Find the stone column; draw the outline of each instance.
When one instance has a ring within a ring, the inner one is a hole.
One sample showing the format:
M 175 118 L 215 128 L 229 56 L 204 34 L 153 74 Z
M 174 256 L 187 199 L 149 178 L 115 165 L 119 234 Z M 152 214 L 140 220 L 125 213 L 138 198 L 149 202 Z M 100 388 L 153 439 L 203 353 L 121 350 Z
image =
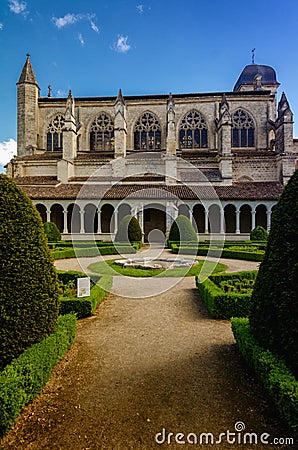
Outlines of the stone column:
M 252 222 L 251 227 L 252 231 L 255 228 L 256 224 L 256 209 L 254 206 L 251 211 Z
M 126 155 L 127 128 L 126 117 L 126 105 L 120 88 L 114 107 L 115 116 L 114 123 L 115 145 L 115 157 L 125 157 Z
M 84 219 L 85 211 L 81 209 L 80 210 L 80 233 L 85 233 Z
M 268 210 L 267 211 L 267 230 L 269 233 L 271 226 L 271 219 L 272 209 Z
M 224 208 L 220 208 L 220 234 L 224 234 L 225 232 L 225 221 L 224 212 Z
M 119 212 L 118 206 L 117 206 L 114 211 L 114 233 L 116 234 L 118 230 L 118 226 Z
M 98 208 L 97 211 L 98 222 L 97 233 L 100 234 L 102 233 L 101 220 L 101 208 Z
M 68 233 L 67 221 L 68 213 L 67 209 L 64 209 L 63 212 L 64 225 L 63 229 L 63 233 Z
M 142 229 L 142 234 L 144 234 L 144 218 L 143 214 L 144 206 L 143 203 L 140 207 L 139 212 L 138 210 L 137 217 L 140 225 L 141 231 Z
M 205 229 L 204 233 L 207 234 L 209 234 L 209 210 L 206 206 L 205 209 Z
M 237 207 L 236 210 L 236 234 L 240 234 L 240 208 Z
M 167 101 L 167 126 L 166 153 L 168 154 L 175 155 L 177 146 L 176 143 L 176 136 L 175 115 L 175 104 L 171 92 Z
M 51 210 L 48 210 L 48 208 L 46 212 L 47 216 L 47 222 L 50 222 L 51 220 Z

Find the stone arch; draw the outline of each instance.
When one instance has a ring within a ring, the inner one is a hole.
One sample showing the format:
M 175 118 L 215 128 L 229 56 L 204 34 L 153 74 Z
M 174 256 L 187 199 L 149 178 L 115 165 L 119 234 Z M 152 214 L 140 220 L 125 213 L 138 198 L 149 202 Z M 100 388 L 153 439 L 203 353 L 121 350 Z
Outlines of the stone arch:
M 244 175 L 240 176 L 237 180 L 237 182 L 254 182 L 254 179 L 251 177 L 247 175 Z
M 131 206 L 129 204 L 125 203 L 121 203 L 118 207 L 118 224 L 122 220 L 124 216 L 129 215 L 131 215 Z
M 102 233 L 112 233 L 116 231 L 118 230 L 114 230 L 115 226 L 114 214 L 115 210 L 114 206 L 110 204 L 107 203 L 101 206 L 101 229 Z
M 232 204 L 228 204 L 224 207 L 225 227 L 225 232 L 228 233 L 235 233 L 236 231 L 236 206 Z
M 160 242 L 162 234 L 165 236 L 166 234 L 166 209 L 164 205 L 156 203 L 152 203 L 144 206 L 144 221 L 143 219 L 144 227 L 144 236 L 145 242 L 148 242 L 148 237 L 149 233 L 151 242 L 155 240 L 155 235 L 157 236 L 156 241 Z
M 247 204 L 243 204 L 240 208 L 240 233 L 250 233 L 252 225 L 252 216 L 251 212 L 252 210 L 251 206 Z
M 67 212 L 67 224 L 68 232 L 71 233 L 79 233 L 80 231 L 80 207 L 76 204 L 72 203 L 68 205 Z
M 189 220 L 190 218 L 190 210 L 189 206 L 184 203 L 182 204 L 180 204 L 178 208 L 178 215 L 183 215 L 187 217 Z
M 216 204 L 212 204 L 209 208 L 208 220 L 209 222 L 209 232 L 212 233 L 220 233 L 221 223 L 221 211 L 220 206 Z
M 62 205 L 57 203 L 56 203 L 52 205 L 50 211 L 50 221 L 56 224 L 57 227 L 61 233 L 63 232 L 64 220 L 64 216 L 63 211 L 64 209 Z
M 266 231 L 267 227 L 267 207 L 263 204 L 258 204 L 256 208 L 256 213 L 255 222 L 256 226 L 262 226 Z
M 97 209 L 95 205 L 90 203 L 85 206 L 84 211 L 84 228 L 86 233 L 96 233 L 98 228 L 98 218 Z
M 203 205 L 201 204 L 196 204 L 193 208 L 193 219 L 197 229 L 198 234 L 199 233 L 205 233 L 205 209 Z
M 41 217 L 43 223 L 47 222 L 47 209 L 45 205 L 39 203 L 35 205 L 35 206 Z

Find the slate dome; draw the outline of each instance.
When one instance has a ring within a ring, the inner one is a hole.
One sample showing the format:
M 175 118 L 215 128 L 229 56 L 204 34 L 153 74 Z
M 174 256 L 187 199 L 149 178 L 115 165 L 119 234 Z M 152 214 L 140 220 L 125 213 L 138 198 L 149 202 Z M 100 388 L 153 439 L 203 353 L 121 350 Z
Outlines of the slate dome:
M 234 92 L 238 91 L 241 85 L 254 85 L 254 79 L 256 75 L 261 75 L 262 79 L 261 81 L 262 85 L 279 85 L 279 84 L 276 78 L 276 73 L 274 69 L 270 66 L 254 64 L 250 64 L 245 67 L 239 77 L 234 87 Z

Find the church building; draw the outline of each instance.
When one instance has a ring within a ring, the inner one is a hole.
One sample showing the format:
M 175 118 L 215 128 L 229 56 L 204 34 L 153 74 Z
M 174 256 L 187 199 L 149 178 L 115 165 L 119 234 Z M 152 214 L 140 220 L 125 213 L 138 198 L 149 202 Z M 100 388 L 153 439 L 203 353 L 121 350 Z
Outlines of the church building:
M 269 230 L 271 215 L 284 186 L 297 167 L 298 155 L 298 140 L 293 138 L 293 115 L 285 93 L 278 95 L 279 84 L 274 68 L 265 65 L 251 64 L 245 66 L 231 92 L 190 93 L 126 96 L 120 90 L 117 96 L 105 97 L 77 97 L 70 91 L 67 98 L 52 97 L 50 86 L 47 97 L 42 95 L 28 54 L 17 85 L 17 154 L 7 166 L 7 172 L 34 202 L 43 220 L 55 222 L 60 230 L 64 239 L 84 239 L 113 240 L 121 218 L 128 213 L 136 216 L 142 228 L 145 242 L 152 230 L 160 230 L 166 237 L 173 220 L 180 214 L 188 216 L 193 223 L 201 240 L 216 236 L 233 240 L 247 239 L 251 230 L 258 224 Z

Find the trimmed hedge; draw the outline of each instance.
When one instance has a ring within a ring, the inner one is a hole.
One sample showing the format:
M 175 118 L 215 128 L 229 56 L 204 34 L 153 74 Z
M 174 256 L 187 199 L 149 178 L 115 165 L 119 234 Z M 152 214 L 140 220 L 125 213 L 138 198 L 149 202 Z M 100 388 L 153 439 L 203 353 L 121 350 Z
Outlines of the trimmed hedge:
M 63 315 L 71 313 L 75 313 L 78 319 L 86 318 L 94 314 L 96 309 L 103 299 L 103 298 L 107 296 L 112 286 L 112 277 L 108 276 L 99 277 L 91 276 L 97 283 L 91 287 L 90 296 L 88 297 L 79 297 L 74 296 L 61 298 L 60 309 L 59 313 Z M 67 272 L 58 272 L 58 278 L 66 284 L 70 281 L 76 281 L 77 278 L 82 277 L 86 277 L 86 274 L 80 272 L 72 271 Z
M 100 254 L 102 255 L 119 254 L 117 250 L 114 245 L 112 245 L 105 247 L 95 247 L 75 248 L 67 248 L 62 250 L 56 249 L 52 251 L 52 257 L 56 260 L 61 259 L 65 259 L 79 257 L 94 257 Z M 121 253 L 128 253 L 126 254 L 136 253 L 136 247 L 140 248 L 138 243 L 134 243 L 133 246 L 127 246 L 120 244 L 116 244 L 119 251 L 121 248 Z
M 257 342 L 252 335 L 248 319 L 233 318 L 231 322 L 234 335 L 240 351 L 249 367 L 254 371 L 256 375 L 275 402 L 280 414 L 294 431 L 297 436 L 298 433 L 298 381 L 280 358 L 274 355 L 269 351 L 259 346 Z
M 261 262 L 264 257 L 264 252 L 260 250 L 255 252 L 230 250 L 229 248 L 221 250 L 219 247 L 218 249 L 214 248 L 209 249 L 208 247 L 198 247 L 200 248 L 189 246 L 183 246 L 185 245 L 180 246 L 176 244 L 171 244 L 172 252 L 176 254 L 176 253 L 183 254 L 188 254 L 202 256 L 219 257 L 231 259 L 241 259 L 251 261 Z
M 256 226 L 250 233 L 250 237 L 251 241 L 265 241 L 268 239 L 268 235 L 269 233 L 261 226 Z
M 185 216 L 181 214 L 174 220 L 172 224 L 170 229 L 168 241 L 187 242 L 194 242 L 194 243 L 198 242 L 197 235 L 195 230 L 190 220 Z
M 47 241 L 52 243 L 59 242 L 61 239 L 61 235 L 59 229 L 58 229 L 56 224 L 52 222 L 45 222 L 43 225 L 45 234 L 47 238 Z
M 115 238 L 115 241 L 119 242 L 130 243 L 128 242 L 141 241 L 142 239 L 142 231 L 140 227 L 140 225 L 137 219 L 133 216 L 129 214 L 128 214 L 121 219 Z
M 43 339 L 47 335 L 54 331 L 59 309 L 59 297 L 57 276 L 46 240 L 40 215 L 32 202 L 13 181 L 4 175 L 0 175 L 0 311 L 0 371 L 27 348 Z
M 251 299 L 251 294 L 244 294 L 226 293 L 217 285 L 222 281 L 236 278 L 241 280 L 248 279 L 255 279 L 257 275 L 257 271 L 251 271 L 249 272 L 240 272 L 228 274 L 223 274 L 213 275 L 208 278 L 202 283 L 199 281 L 199 277 L 196 277 L 196 284 L 200 295 L 207 308 L 212 316 L 217 319 L 228 319 L 232 317 L 248 317 L 252 306 Z
M 12 361 L 0 374 L 0 437 L 8 432 L 14 422 L 25 406 L 39 394 L 50 377 L 53 369 L 69 349 L 74 341 L 76 329 L 76 317 L 73 315 L 68 315 L 58 318 L 54 332 L 42 340 L 38 343 L 27 349 L 17 358 Z

